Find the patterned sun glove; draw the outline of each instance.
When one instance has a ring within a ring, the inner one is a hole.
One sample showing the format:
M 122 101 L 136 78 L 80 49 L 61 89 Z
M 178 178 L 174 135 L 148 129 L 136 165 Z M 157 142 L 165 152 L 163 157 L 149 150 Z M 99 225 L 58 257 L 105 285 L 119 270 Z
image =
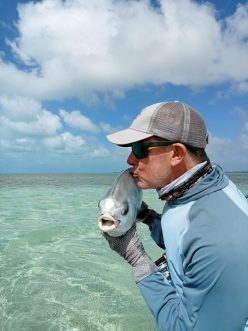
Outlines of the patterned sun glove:
M 142 243 L 139 238 L 136 230 L 136 226 L 134 224 L 132 227 L 125 235 L 117 237 L 110 237 L 107 233 L 103 233 L 103 235 L 108 242 L 111 249 L 118 253 L 121 256 L 132 266 L 133 276 L 135 281 L 138 282 L 144 278 L 157 271 L 158 271 L 158 268 L 154 262 L 150 259 L 146 253 Z

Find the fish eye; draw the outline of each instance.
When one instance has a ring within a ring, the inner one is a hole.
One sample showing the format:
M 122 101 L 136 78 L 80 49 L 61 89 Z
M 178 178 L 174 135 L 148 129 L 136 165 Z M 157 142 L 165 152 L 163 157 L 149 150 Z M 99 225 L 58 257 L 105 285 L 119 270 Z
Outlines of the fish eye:
M 122 207 L 121 211 L 122 215 L 126 215 L 128 213 L 129 209 L 128 203 L 126 202 L 125 202 Z

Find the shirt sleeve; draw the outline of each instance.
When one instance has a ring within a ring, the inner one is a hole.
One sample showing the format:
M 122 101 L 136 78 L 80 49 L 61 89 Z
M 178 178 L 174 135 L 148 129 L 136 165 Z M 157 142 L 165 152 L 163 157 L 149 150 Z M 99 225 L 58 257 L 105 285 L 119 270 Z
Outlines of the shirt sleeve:
M 214 230 L 208 240 L 204 240 L 199 236 L 189 234 L 185 242 L 184 256 L 182 258 L 182 274 L 177 276 L 183 278 L 179 287 L 170 282 L 159 272 L 154 273 L 142 280 L 137 284 L 147 304 L 155 318 L 160 331 L 208 331 L 213 330 L 224 331 L 245 330 L 244 327 L 248 314 L 248 286 L 247 277 L 248 273 L 247 252 L 247 226 L 235 230 L 226 229 L 222 234 L 216 234 Z M 234 239 L 238 234 L 240 238 L 240 242 Z M 171 263 L 170 268 L 175 267 Z M 243 216 L 239 214 L 239 219 Z
M 156 320 L 159 330 L 164 331 L 193 331 L 191 330 L 203 331 L 216 330 L 220 331 L 235 330 L 228 328 L 224 329 L 223 326 L 218 327 L 218 310 L 216 311 L 215 295 L 212 291 L 221 276 L 223 269 L 215 260 L 209 251 L 209 247 L 203 247 L 196 252 L 185 271 L 185 278 L 183 282 L 183 286 L 180 291 L 176 290 L 175 286 L 171 283 L 159 272 L 153 274 L 147 277 L 137 284 L 148 306 L 152 312 Z M 208 320 L 206 324 L 206 317 Z M 211 302 L 213 303 L 211 307 Z

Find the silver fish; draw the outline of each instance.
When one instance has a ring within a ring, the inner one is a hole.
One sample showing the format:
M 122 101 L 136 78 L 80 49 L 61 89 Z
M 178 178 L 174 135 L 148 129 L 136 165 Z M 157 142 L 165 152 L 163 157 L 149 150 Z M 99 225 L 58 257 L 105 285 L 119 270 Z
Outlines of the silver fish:
M 130 173 L 130 169 L 127 169 L 120 174 L 115 180 L 102 200 L 101 199 L 98 205 L 101 212 L 98 222 L 98 226 L 103 232 L 107 232 L 111 236 L 116 237 L 120 236 L 124 234 L 130 229 L 136 218 L 137 212 L 139 211 L 142 201 L 142 191 L 137 185 L 135 181 Z

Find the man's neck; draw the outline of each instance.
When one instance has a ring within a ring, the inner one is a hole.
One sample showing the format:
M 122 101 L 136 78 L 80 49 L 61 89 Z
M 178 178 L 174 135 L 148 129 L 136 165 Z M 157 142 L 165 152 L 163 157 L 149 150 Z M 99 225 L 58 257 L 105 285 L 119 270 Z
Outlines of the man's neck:
M 212 171 L 212 167 L 210 162 L 209 161 L 205 161 L 196 165 L 183 174 L 182 175 L 160 190 L 158 191 L 159 197 L 163 200 L 171 201 L 179 197 L 185 192 L 192 187 L 203 177 L 208 174 Z

